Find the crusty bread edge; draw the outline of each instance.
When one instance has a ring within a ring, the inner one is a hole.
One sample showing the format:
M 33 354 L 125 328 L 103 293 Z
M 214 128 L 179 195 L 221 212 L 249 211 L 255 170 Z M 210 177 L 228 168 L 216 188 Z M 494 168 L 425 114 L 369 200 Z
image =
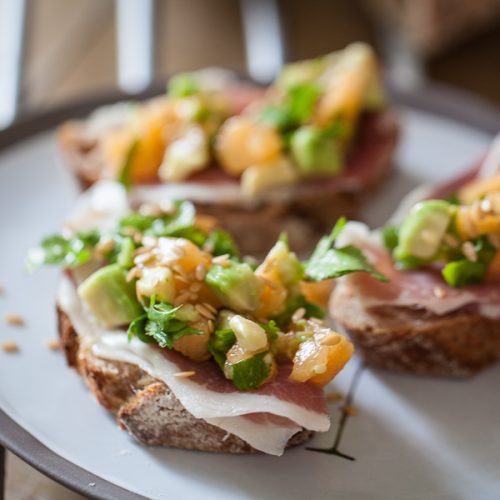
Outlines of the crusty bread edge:
M 358 351 L 369 366 L 396 372 L 449 377 L 470 377 L 500 359 L 500 321 L 484 316 L 473 310 L 462 309 L 453 311 L 443 315 L 438 315 L 421 308 L 412 308 L 390 305 L 366 308 L 358 297 L 339 288 L 331 296 L 330 311 L 337 324 L 351 337 Z
M 68 316 L 61 308 L 57 307 L 58 328 L 59 334 L 68 365 L 76 369 L 99 403 L 105 408 L 116 415 L 118 425 L 129 432 L 135 438 L 146 445 L 161 445 L 192 450 L 239 454 L 257 452 L 250 445 L 235 435 L 195 417 L 185 409 L 165 383 L 150 376 L 136 365 L 97 357 L 87 349 L 82 348 L 77 334 Z M 312 438 L 314 432 L 304 429 L 290 438 L 287 447 L 297 446 Z

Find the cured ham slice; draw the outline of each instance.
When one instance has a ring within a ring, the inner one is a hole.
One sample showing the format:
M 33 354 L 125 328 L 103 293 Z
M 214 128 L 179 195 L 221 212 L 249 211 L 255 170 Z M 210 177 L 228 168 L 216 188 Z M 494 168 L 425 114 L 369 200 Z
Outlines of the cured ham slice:
M 310 383 L 297 383 L 289 380 L 290 367 L 285 365 L 280 370 L 275 380 L 254 391 L 238 391 L 230 381 L 226 380 L 214 362 L 195 362 L 173 351 L 163 350 L 135 339 L 128 343 L 125 332 L 106 330 L 95 324 L 79 299 L 71 281 L 65 276 L 61 283 L 58 296 L 58 304 L 69 317 L 86 348 L 91 349 L 96 356 L 135 364 L 152 376 L 164 382 L 191 414 L 236 435 L 255 448 L 270 454 L 281 455 L 289 438 L 303 428 L 315 431 L 327 431 L 330 425 L 326 404 L 321 388 Z M 178 372 L 195 371 L 194 376 L 187 378 L 177 377 Z
M 402 271 L 396 268 L 389 253 L 371 242 L 363 242 L 361 246 L 372 264 L 391 281 L 383 283 L 372 278 L 367 273 L 356 273 L 341 279 L 337 287 L 347 287 L 356 294 L 366 307 L 374 307 L 387 305 L 427 310 L 435 314 L 441 315 L 468 306 L 479 308 L 484 315 L 500 318 L 500 283 L 485 283 L 455 288 L 448 285 L 443 279 L 438 268 L 432 268 Z

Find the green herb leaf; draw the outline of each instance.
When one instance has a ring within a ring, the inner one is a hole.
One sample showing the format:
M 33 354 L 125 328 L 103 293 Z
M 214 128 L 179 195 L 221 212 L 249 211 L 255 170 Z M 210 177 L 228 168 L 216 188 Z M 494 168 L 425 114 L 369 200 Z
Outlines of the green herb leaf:
M 276 317 L 274 319 L 277 325 L 281 325 L 286 328 L 289 324 L 293 315 L 297 309 L 302 308 L 305 310 L 304 318 L 310 318 L 312 317 L 322 319 L 325 317 L 325 311 L 320 307 L 310 302 L 301 294 L 292 296 L 287 299 L 284 311 Z
M 399 238 L 399 230 L 398 226 L 392 225 L 387 225 L 382 230 L 382 237 L 384 246 L 391 252 L 397 247 Z
M 189 73 L 181 73 L 171 78 L 168 83 L 167 91 L 170 96 L 177 97 L 186 97 L 194 95 L 200 92 L 201 88 L 195 74 Z
M 388 281 L 386 277 L 374 269 L 368 262 L 361 250 L 354 246 L 350 245 L 340 248 L 334 248 L 333 244 L 343 229 L 346 223 L 346 219 L 341 217 L 334 227 L 330 235 L 321 239 L 318 244 L 305 268 L 306 278 L 312 281 L 320 281 L 333 278 L 337 278 L 353 272 L 367 272 L 375 278 L 381 281 Z
M 266 360 L 266 357 L 270 352 L 262 352 L 242 361 L 231 365 L 232 375 L 231 379 L 236 387 L 241 390 L 250 390 L 257 389 L 266 379 L 269 375 L 271 366 Z
M 229 328 L 217 330 L 211 335 L 208 346 L 209 352 L 210 352 L 221 369 L 224 370 L 224 367 L 227 353 L 231 347 L 235 344 L 236 340 L 235 334 L 232 329 Z
M 123 163 L 118 181 L 128 190 L 131 186 L 131 172 L 132 164 L 139 146 L 139 140 L 134 140 L 129 147 Z
M 204 245 L 211 249 L 212 255 L 217 256 L 227 254 L 231 257 L 237 257 L 239 254 L 239 250 L 233 238 L 227 232 L 219 228 L 217 228 L 211 232 L 205 242 Z
M 481 262 L 472 262 L 466 259 L 461 260 L 448 263 L 442 270 L 442 275 L 448 284 L 453 287 L 458 287 L 471 284 L 481 283 L 487 271 L 487 266 Z
M 145 342 L 155 341 L 160 347 L 171 349 L 176 341 L 187 335 L 198 335 L 203 334 L 202 330 L 190 327 L 178 317 L 183 306 L 179 306 L 175 307 L 169 304 L 163 303 L 156 303 L 153 296 L 149 307 L 145 307 L 146 314 L 140 316 L 133 321 L 129 327 L 128 334 L 130 340 L 134 334 L 141 340 Z
M 43 265 L 61 265 L 67 268 L 74 268 L 86 262 L 91 258 L 93 249 L 100 239 L 99 233 L 94 229 L 89 231 L 76 233 L 72 238 L 66 238 L 60 235 L 53 235 L 43 239 L 39 246 L 29 250 L 26 262 L 27 268 L 32 271 Z
M 270 341 L 272 341 L 276 339 L 280 330 L 275 321 L 271 320 L 266 323 L 261 323 L 260 325 L 266 332 Z

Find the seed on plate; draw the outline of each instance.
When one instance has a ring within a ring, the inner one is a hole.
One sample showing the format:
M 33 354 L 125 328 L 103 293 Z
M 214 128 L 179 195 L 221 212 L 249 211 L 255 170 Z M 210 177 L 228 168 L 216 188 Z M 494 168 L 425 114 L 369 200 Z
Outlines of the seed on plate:
M 5 314 L 4 319 L 5 323 L 15 326 L 22 326 L 26 323 L 25 322 L 21 315 L 13 313 L 9 313 Z
M 179 378 L 188 378 L 193 376 L 197 373 L 193 370 L 189 371 L 186 371 L 174 373 L 174 377 Z
M 0 344 L 0 348 L 5 352 L 10 353 L 14 353 L 19 351 L 19 347 L 17 343 L 15 342 L 10 341 L 6 341 L 1 343 Z
M 48 338 L 50 339 L 46 339 L 45 343 L 46 347 L 47 347 L 52 350 L 60 350 L 61 348 L 61 343 L 58 339 L 52 338 Z
M 5 294 L 5 289 L 1 284 L 0 287 L 0 296 Z
M 459 244 L 459 242 L 457 238 L 450 234 L 445 234 L 444 238 L 444 242 L 449 246 L 453 248 L 456 248 Z
M 202 287 L 200 283 L 196 283 L 191 284 L 189 288 L 190 291 L 194 293 L 198 293 L 201 289 Z
M 229 254 L 224 254 L 213 258 L 212 261 L 213 263 L 218 264 L 224 266 L 229 264 Z
M 214 331 L 214 323 L 212 319 L 209 319 L 207 323 L 208 331 L 210 333 Z
M 356 416 L 359 414 L 359 410 L 353 405 L 346 405 L 342 407 L 341 406 L 340 410 L 347 415 L 352 416 Z
M 335 391 L 333 391 L 326 394 L 326 398 L 328 402 L 335 402 L 339 401 L 343 399 L 343 395 L 339 392 Z
M 115 246 L 115 242 L 113 239 L 109 238 L 104 240 L 100 242 L 96 245 L 96 250 L 101 253 L 107 253 L 113 250 L 114 246 Z

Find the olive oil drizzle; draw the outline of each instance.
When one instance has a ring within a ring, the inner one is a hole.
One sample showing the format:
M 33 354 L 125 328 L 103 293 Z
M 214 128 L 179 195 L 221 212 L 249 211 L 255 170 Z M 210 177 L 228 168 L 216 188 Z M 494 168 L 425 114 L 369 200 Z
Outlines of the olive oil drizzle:
M 328 454 L 335 455 L 351 461 L 356 461 L 355 457 L 351 456 L 339 451 L 340 444 L 344 429 L 350 416 L 347 412 L 343 412 L 336 432 L 333 444 L 331 448 L 317 448 L 307 447 L 307 451 L 313 451 Z M 353 376 L 345 401 L 345 406 L 350 406 L 354 399 L 355 392 L 360 380 L 362 374 L 365 368 L 365 363 L 360 363 Z

